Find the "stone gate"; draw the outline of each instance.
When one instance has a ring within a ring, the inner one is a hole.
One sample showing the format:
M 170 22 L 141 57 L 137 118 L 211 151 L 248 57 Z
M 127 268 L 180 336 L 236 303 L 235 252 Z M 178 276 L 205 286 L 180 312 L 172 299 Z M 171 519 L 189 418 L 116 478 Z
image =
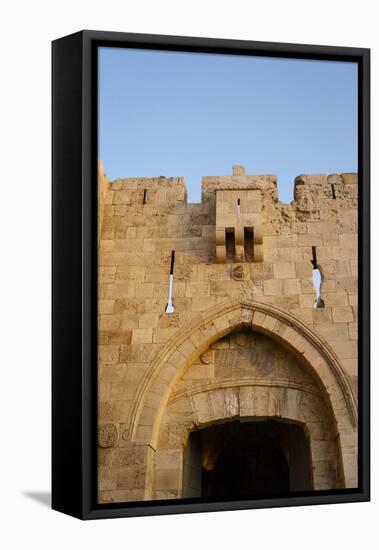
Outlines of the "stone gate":
M 294 201 L 285 205 L 278 200 L 276 176 L 248 176 L 242 167 L 233 167 L 233 176 L 203 177 L 201 204 L 188 204 L 183 178 L 136 178 L 109 182 L 99 166 L 99 429 L 98 500 L 102 502 L 256 494 L 357 487 L 357 174 L 303 175 L 295 178 Z M 318 300 L 313 280 L 315 268 L 322 274 Z M 273 473 L 281 471 L 277 486 Z M 166 309 L 171 300 L 173 311 Z

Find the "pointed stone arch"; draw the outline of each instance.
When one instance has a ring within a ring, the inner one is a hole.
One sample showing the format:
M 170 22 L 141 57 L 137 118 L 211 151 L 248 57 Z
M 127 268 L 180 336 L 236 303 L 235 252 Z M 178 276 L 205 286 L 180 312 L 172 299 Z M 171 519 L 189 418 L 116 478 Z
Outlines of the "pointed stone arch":
M 357 418 L 357 403 L 348 378 L 336 355 L 325 340 L 292 315 L 270 304 L 245 300 L 240 301 L 229 300 L 207 310 L 198 316 L 186 326 L 178 330 L 170 340 L 160 351 L 154 359 L 147 374 L 138 389 L 131 415 L 130 428 L 128 438 L 137 444 L 148 444 L 151 448 L 155 448 L 161 418 L 173 388 L 188 366 L 214 342 L 238 327 L 244 326 L 272 337 L 308 364 L 318 380 L 333 411 L 342 452 L 351 459 L 356 449 L 356 437 L 351 437 L 352 431 L 356 434 Z

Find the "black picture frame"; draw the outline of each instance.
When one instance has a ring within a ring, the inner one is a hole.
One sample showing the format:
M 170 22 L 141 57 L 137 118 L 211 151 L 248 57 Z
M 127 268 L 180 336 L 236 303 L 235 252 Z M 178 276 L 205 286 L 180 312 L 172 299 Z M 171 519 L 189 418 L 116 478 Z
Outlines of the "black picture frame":
M 368 501 L 370 497 L 370 207 L 370 50 L 361 48 L 274 43 L 234 40 L 106 32 L 85 30 L 52 42 L 52 116 L 53 245 L 52 336 L 52 508 L 81 519 L 89 519 L 212 511 Z M 277 499 L 269 498 L 248 501 L 222 500 L 207 502 L 185 499 L 174 501 L 149 501 L 134 503 L 96 504 L 97 376 L 97 189 L 97 48 L 101 46 L 247 55 L 326 60 L 351 61 L 358 63 L 359 93 L 359 167 L 359 485 L 358 489 L 346 489 Z

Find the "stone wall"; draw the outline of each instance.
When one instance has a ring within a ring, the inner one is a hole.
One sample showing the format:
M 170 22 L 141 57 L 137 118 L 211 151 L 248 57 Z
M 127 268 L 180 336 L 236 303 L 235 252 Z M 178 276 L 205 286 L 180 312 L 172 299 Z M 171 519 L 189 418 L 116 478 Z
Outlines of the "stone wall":
M 293 203 L 285 204 L 278 201 L 276 176 L 248 176 L 242 167 L 234 167 L 232 176 L 204 177 L 202 183 L 202 203 L 188 204 L 184 178 L 141 178 L 119 179 L 109 183 L 101 172 L 99 179 L 99 374 L 99 496 L 100 502 L 180 497 L 180 480 L 172 487 L 161 471 L 172 468 L 179 477 L 185 439 L 176 442 L 178 463 L 166 457 L 169 468 L 157 466 L 157 460 L 164 460 L 158 450 L 173 395 L 187 391 L 198 377 L 218 387 L 220 364 L 226 360 L 220 347 L 216 363 L 201 361 L 201 356 L 213 343 L 205 341 L 204 350 L 195 345 L 179 353 L 186 358 L 186 368 L 178 369 L 179 360 L 171 359 L 171 374 L 166 374 L 167 384 L 155 382 L 157 358 L 162 357 L 180 332 L 192 327 L 227 300 L 258 304 L 290 316 L 327 350 L 335 367 L 337 385 L 341 386 L 341 393 L 356 406 L 357 362 L 357 211 L 358 183 L 356 174 L 302 175 L 295 179 Z M 344 432 L 347 457 L 332 475 L 324 463 L 324 474 L 319 473 L 319 488 L 327 487 L 322 480 L 334 475 L 334 486 L 354 486 L 356 439 L 355 426 L 344 421 L 344 426 L 339 426 L 329 382 L 317 376 L 317 365 L 299 360 L 324 401 L 324 414 L 330 419 L 328 431 L 338 437 Z M 322 275 L 321 296 L 325 307 L 314 308 L 316 295 L 311 274 L 316 263 Z M 174 314 L 164 313 L 168 299 L 171 252 L 175 251 L 173 290 Z M 227 375 L 231 388 L 239 386 L 241 377 L 238 366 Z M 284 378 L 295 381 L 302 377 L 294 361 L 293 373 Z M 261 330 L 270 338 L 275 322 Z M 228 330 L 220 328 L 219 341 Z M 183 401 L 183 419 L 188 412 Z M 162 359 L 162 369 L 169 369 Z

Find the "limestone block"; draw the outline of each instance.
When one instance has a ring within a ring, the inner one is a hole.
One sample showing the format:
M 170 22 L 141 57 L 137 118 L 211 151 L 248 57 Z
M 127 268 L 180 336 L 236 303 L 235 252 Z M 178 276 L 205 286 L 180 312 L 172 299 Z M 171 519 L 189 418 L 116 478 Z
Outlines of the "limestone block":
M 133 329 L 132 334 L 132 344 L 145 344 L 152 343 L 153 341 L 153 329 L 151 328 L 141 328 L 139 329 Z
M 312 441 L 311 442 L 311 448 L 312 460 L 316 462 L 316 461 L 323 460 L 327 460 L 330 458 L 331 450 L 331 446 L 329 441 L 321 440 L 314 440 Z
M 301 391 L 291 388 L 287 388 L 287 402 L 286 415 L 288 419 L 299 420 L 300 418 L 300 413 Z
M 107 345 L 100 345 L 99 347 L 98 345 L 99 355 L 99 360 L 101 364 L 115 364 L 118 362 L 119 356 L 120 346 L 115 345 L 111 346 Z
M 110 266 L 108 267 L 99 267 L 99 272 L 98 270 L 99 275 L 99 279 L 100 283 L 111 283 L 115 280 L 117 268 L 116 266 Z
M 199 296 L 201 297 L 196 297 L 192 298 L 192 306 L 191 304 L 192 311 L 197 312 L 204 311 L 215 305 L 217 299 L 213 296 Z
M 243 386 L 239 388 L 239 393 L 240 415 L 242 417 L 251 417 L 255 416 L 255 388 L 252 386 Z
M 324 422 L 320 421 L 321 422 L 315 421 L 313 422 L 307 422 L 307 427 L 311 439 L 316 441 L 317 440 L 323 440 L 325 439 L 325 435 Z
M 269 406 L 269 401 L 270 397 L 271 389 L 267 387 L 262 387 L 256 392 L 255 397 L 255 412 L 256 416 L 261 416 L 263 417 L 268 416 Z
M 335 280 L 335 285 L 334 289 L 339 290 L 344 290 L 350 292 L 356 292 L 357 288 L 357 284 L 358 282 L 356 278 L 354 277 L 348 277 L 336 275 Z
M 116 424 L 123 422 L 127 422 L 129 415 L 129 407 L 132 401 L 129 401 L 125 399 L 119 400 L 109 400 L 105 402 L 99 402 L 99 407 L 98 416 L 99 422 L 108 422 Z
M 211 407 L 211 403 L 209 397 L 209 391 L 204 393 L 200 393 L 195 395 L 190 398 L 191 400 L 193 411 L 195 415 L 196 419 L 198 425 L 204 424 L 208 422 L 213 419 L 213 411 Z
M 127 239 L 136 239 L 137 237 L 137 227 L 131 227 L 131 226 L 126 228 L 125 237 Z
M 173 352 L 167 361 L 166 365 L 162 369 L 162 378 L 165 378 L 165 372 L 167 376 L 166 380 L 171 383 L 173 378 L 181 368 L 188 365 L 188 358 L 183 355 L 177 348 L 174 354 Z
M 262 205 L 262 195 L 260 190 L 248 190 L 246 193 L 246 200 L 250 202 L 255 202 L 253 203 Z
M 125 308 L 122 315 L 122 321 L 121 325 L 122 329 L 130 329 L 139 328 L 140 315 L 136 312 L 130 310 L 129 308 Z
M 342 179 L 344 184 L 357 184 L 358 182 L 358 174 L 356 173 L 342 173 L 341 176 Z
M 348 296 L 349 305 L 353 306 L 357 306 L 358 302 L 358 297 L 356 293 L 350 293 L 349 291 Z
M 345 184 L 343 187 L 343 194 L 344 198 L 349 199 L 358 199 L 359 197 L 359 193 L 358 186 L 355 184 Z M 357 201 L 352 201 L 353 206 L 357 205 Z
M 354 321 L 354 317 L 351 306 L 341 306 L 339 307 L 334 307 L 332 308 L 332 312 L 333 322 L 338 323 L 351 323 Z
M 161 470 L 180 469 L 182 468 L 183 456 L 183 451 L 176 449 L 174 450 L 160 450 L 156 452 L 155 457 L 155 464 L 156 468 Z
M 351 259 L 350 262 L 350 266 L 351 274 L 356 277 L 358 277 L 358 266 L 357 259 Z
M 292 278 L 296 278 L 295 266 L 295 262 L 279 262 L 273 264 L 274 276 L 275 278 L 280 279 Z
M 186 290 L 185 291 L 185 296 L 191 298 L 201 296 L 208 296 L 210 292 L 210 285 L 209 283 L 197 282 L 186 282 L 185 285 Z
M 358 237 L 357 233 L 348 233 L 346 234 L 340 234 L 339 237 L 339 243 L 341 247 L 353 247 L 358 245 Z
M 212 412 L 212 417 L 215 419 L 225 419 L 232 418 L 239 415 L 239 408 L 238 389 L 234 388 L 225 388 L 227 389 L 209 392 L 210 405 Z
M 312 294 L 314 297 L 316 294 L 316 292 L 313 280 L 310 280 L 302 279 L 299 281 L 300 285 L 300 289 L 299 293 L 308 294 Z M 323 280 L 323 291 L 325 287 Z
M 353 260 L 357 258 L 357 250 L 356 246 L 339 246 L 337 247 L 332 247 L 331 249 L 332 253 L 331 251 L 332 258 L 337 260 L 342 259 L 351 259 Z
M 255 245 L 259 245 L 263 244 L 263 228 L 258 226 L 254 228 L 254 235 L 253 233 L 254 243 Z
M 326 246 L 330 246 L 334 245 L 335 246 L 339 244 L 339 236 L 337 233 L 333 233 L 327 234 L 329 233 L 325 233 L 321 236 L 322 238 L 322 244 Z
M 358 328 L 357 323 L 349 323 L 348 326 L 349 336 L 351 340 L 357 340 L 358 338 Z
M 138 298 L 148 298 L 153 296 L 153 293 L 154 287 L 153 283 L 137 283 L 135 286 L 135 297 Z
M 99 300 L 98 303 L 98 310 L 99 314 L 112 314 L 113 312 L 115 301 L 113 300 Z
M 354 359 L 346 359 L 346 358 L 342 360 L 343 365 L 346 371 L 349 376 L 353 377 L 357 376 L 358 364 L 357 359 L 353 358 Z
M 182 282 L 174 281 L 174 283 L 172 291 L 172 296 L 174 300 L 175 298 L 175 303 L 177 298 L 184 298 L 186 293 L 186 286 L 185 282 Z M 163 285 L 163 293 L 164 293 L 168 294 L 167 287 L 167 285 Z M 159 296 L 162 295 L 162 290 L 157 293 L 155 292 L 156 288 L 155 284 L 154 294 Z
M 163 343 L 169 341 L 170 338 L 175 334 L 176 330 L 176 328 L 155 328 L 153 332 L 153 342 L 156 343 Z
M 114 331 L 120 328 L 121 328 L 122 320 L 122 316 L 120 315 L 116 315 L 112 314 L 106 315 L 102 314 L 100 317 L 98 327 L 99 325 L 99 331 Z
M 347 324 L 343 322 L 340 322 L 336 324 L 328 324 L 326 323 L 317 325 L 317 329 L 318 333 L 328 340 L 348 340 L 349 336 Z
M 261 201 L 242 199 L 240 206 L 240 211 L 242 215 L 247 215 L 242 218 L 244 221 L 249 219 L 253 220 L 257 225 L 257 221 L 262 220 L 261 216 L 259 219 L 257 216 L 250 217 L 249 214 L 260 214 L 262 209 Z
M 100 243 L 99 258 L 99 265 L 101 265 L 101 261 L 102 255 L 104 252 L 110 252 L 115 249 L 114 248 L 115 242 L 112 238 L 111 240 L 101 239 Z
M 342 340 L 334 341 L 330 340 L 329 343 L 334 351 L 340 359 L 357 359 L 357 342 L 350 340 L 346 341 Z
M 145 277 L 145 266 L 120 266 L 117 268 L 116 279 L 117 281 L 128 280 L 140 283 L 144 281 Z
M 273 330 L 277 321 L 275 317 L 267 315 L 264 320 L 263 324 L 263 328 L 270 332 Z
M 135 286 L 134 282 L 116 282 L 116 283 L 108 285 L 106 291 L 106 299 L 130 298 L 134 297 L 135 290 Z
M 299 304 L 301 308 L 314 308 L 314 304 L 316 299 L 316 296 L 311 294 L 303 294 L 299 296 Z
M 268 279 L 270 280 L 265 280 L 263 283 L 264 294 L 274 296 L 281 295 L 283 292 L 282 286 L 283 284 L 282 280 L 272 279 Z
M 197 351 L 197 349 L 194 344 L 193 344 L 189 338 L 186 338 L 177 348 L 178 350 L 183 356 L 188 358 L 193 356 Z
M 263 245 L 259 244 L 254 244 L 254 262 L 263 262 L 264 260 L 264 252 Z
M 207 364 L 199 363 L 194 363 L 191 367 L 185 374 L 183 377 L 183 380 L 203 380 L 210 379 L 214 378 L 215 373 L 214 372 L 214 364 L 212 363 Z
M 269 279 L 273 278 L 273 269 L 272 264 L 268 263 L 264 262 L 266 263 L 250 263 L 249 266 L 251 275 L 251 279 Z
M 337 259 L 335 255 L 335 247 L 330 247 L 322 246 L 317 248 L 317 259 L 320 261 L 329 260 L 333 260 Z
M 145 271 L 145 276 L 142 282 L 149 283 L 162 283 L 168 285 L 169 281 L 169 268 L 165 265 L 152 265 L 150 266 L 146 266 Z
M 158 313 L 145 313 L 140 316 L 138 321 L 139 323 L 139 328 L 156 328 L 158 324 Z
M 131 204 L 132 198 L 132 191 L 126 190 L 122 190 L 118 191 L 115 191 L 113 195 L 113 203 L 114 205 L 118 205 L 127 204 L 127 205 Z
M 346 291 L 336 291 L 334 292 L 323 292 L 323 296 L 325 304 L 325 306 L 330 306 L 328 307 L 337 306 L 348 306 L 348 296 Z
M 298 318 L 310 328 L 312 329 L 313 321 L 314 323 L 313 317 L 313 313 L 312 309 L 308 308 L 304 308 L 292 307 L 290 309 L 292 315 L 293 315 Z
M 138 344 L 132 345 L 122 345 L 120 351 L 120 362 L 143 363 L 150 360 L 154 355 L 157 351 L 158 345 Z M 150 330 L 148 329 L 134 329 L 137 330 Z
M 300 247 L 286 248 L 283 247 L 279 248 L 275 248 L 265 249 L 264 253 L 265 261 L 270 262 L 276 262 L 274 263 L 293 261 L 299 261 L 303 260 L 303 249 Z
M 164 491 L 169 490 L 177 491 L 181 480 L 181 470 L 177 469 L 160 469 L 160 468 L 156 470 L 155 478 L 155 482 L 154 486 L 156 490 Z
M 144 239 L 143 242 L 143 249 L 142 247 L 143 252 L 155 252 L 156 250 L 156 246 L 157 242 L 156 239 Z
M 198 267 L 200 266 L 194 265 L 190 265 L 186 264 L 184 265 L 175 265 L 175 272 L 174 270 L 175 281 L 188 281 L 197 280 L 198 282 L 199 277 L 197 276 L 198 272 Z
M 314 322 L 316 324 L 325 323 L 329 323 L 329 325 L 332 321 L 332 308 L 328 308 L 326 307 L 324 308 L 315 308 L 313 312 Z
M 296 295 L 301 293 L 300 282 L 298 279 L 287 279 L 283 280 L 283 293 L 286 295 Z

